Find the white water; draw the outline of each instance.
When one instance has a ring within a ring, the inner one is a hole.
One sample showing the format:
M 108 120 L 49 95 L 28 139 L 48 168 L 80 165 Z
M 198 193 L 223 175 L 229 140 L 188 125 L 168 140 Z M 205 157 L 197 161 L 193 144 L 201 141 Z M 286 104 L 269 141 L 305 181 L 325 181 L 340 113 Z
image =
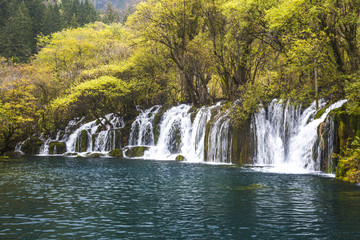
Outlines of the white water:
M 317 111 L 315 102 L 301 113 L 300 107 L 294 107 L 289 104 L 275 99 L 270 104 L 267 111 L 262 107 L 254 116 L 252 122 L 252 128 L 254 132 L 254 137 L 256 141 L 255 163 L 259 165 L 273 166 L 272 170 L 278 172 L 292 172 L 297 173 L 301 172 L 320 171 L 320 160 L 313 157 L 317 154 L 318 148 L 314 145 L 317 139 L 317 129 L 320 123 L 324 121 L 331 110 L 341 107 L 347 100 L 342 100 L 334 104 L 327 108 L 320 118 L 314 120 L 314 116 Z M 319 106 L 324 107 L 325 103 L 321 102 Z
M 66 145 L 67 153 L 81 153 L 81 146 L 86 146 L 86 152 L 101 152 L 105 153 L 113 149 L 122 147 L 116 141 L 117 130 L 123 127 L 124 123 L 121 117 L 119 117 L 114 114 L 108 114 L 101 120 L 101 124 L 99 121 L 93 121 L 83 124 L 84 118 L 78 120 L 74 120 L 70 121 L 64 131 L 64 135 L 60 137 L 62 131 L 59 131 L 55 139 L 50 138 L 45 140 L 43 145 L 40 150 L 40 155 L 49 155 L 49 142 L 64 142 Z M 83 143 L 82 140 L 81 135 L 84 130 L 86 133 L 86 143 Z
M 230 130 L 230 119 L 228 116 L 229 110 L 224 113 L 217 115 L 211 125 L 208 141 L 207 157 L 207 161 L 213 162 L 224 163 L 231 163 L 231 154 L 232 136 Z
M 161 107 L 162 106 L 156 105 L 144 111 L 139 109 L 141 111 L 140 113 L 133 123 L 132 123 L 130 136 L 129 141 L 129 145 L 136 146 L 153 145 L 155 144 L 154 139 L 153 127 L 155 115 L 159 112 L 159 111 Z
M 137 134 L 139 130 L 131 131 L 130 140 L 131 145 L 146 146 L 150 148 L 145 152 L 144 159 L 151 159 L 174 160 L 179 155 L 183 155 L 188 162 L 204 162 L 205 140 L 206 126 L 211 119 L 214 108 L 219 108 L 220 104 L 208 107 L 203 107 L 197 110 L 197 112 L 189 112 L 191 106 L 183 104 L 169 109 L 164 113 L 159 124 L 159 135 L 156 144 L 152 144 L 152 142 L 146 144 L 141 140 L 144 138 L 142 134 Z M 144 111 L 138 116 L 133 125 L 132 129 L 153 129 L 153 117 L 159 110 L 151 108 Z M 212 147 L 217 148 L 222 146 L 217 146 L 211 145 Z M 193 115 L 193 123 L 191 120 Z
M 314 120 L 314 116 L 317 111 L 314 103 L 302 112 L 301 106 L 294 106 L 287 102 L 274 99 L 267 108 L 261 106 L 258 112 L 253 115 L 251 127 L 254 139 L 254 164 L 258 166 L 265 166 L 265 168 L 257 168 L 269 171 L 292 173 L 300 173 L 320 170 L 320 164 L 325 156 L 332 157 L 335 128 L 332 119 L 325 119 L 330 111 L 341 106 L 346 100 L 339 101 L 327 108 L 320 118 Z M 183 155 L 188 162 L 232 163 L 232 124 L 229 115 L 230 110 L 220 112 L 221 104 L 201 108 L 190 112 L 191 106 L 182 104 L 166 110 L 156 126 L 154 120 L 162 106 L 154 106 L 145 110 L 141 110 L 139 115 L 132 124 L 129 139 L 129 146 L 146 146 L 150 149 L 145 152 L 144 159 L 174 160 L 178 155 Z M 41 154 L 49 155 L 49 143 L 53 141 L 66 143 L 67 153 L 96 152 L 107 153 L 112 149 L 121 148 L 119 141 L 121 132 L 117 131 L 125 125 L 122 118 L 113 114 L 107 114 L 101 122 L 95 121 L 84 123 L 84 118 L 70 121 L 64 131 L 59 131 L 55 139 L 43 139 L 45 143 L 41 149 Z M 326 120 L 326 127 L 328 136 L 326 144 L 317 134 L 317 127 Z M 86 133 L 86 143 L 81 142 L 83 133 Z M 154 132 L 155 126 L 159 134 L 155 140 Z M 328 146 L 325 150 L 321 147 L 323 143 Z M 320 107 L 324 107 L 325 103 L 320 101 Z M 86 144 L 86 150 L 80 148 Z M 208 127 L 208 136 L 205 135 Z
M 191 120 L 189 112 L 191 106 L 183 104 L 175 107 L 173 107 L 166 111 L 163 116 L 159 127 L 160 129 L 158 140 L 156 145 L 152 147 L 146 152 L 144 157 L 149 159 L 153 159 L 174 160 L 176 156 L 183 153 L 183 149 L 186 144 L 190 142 L 191 130 Z
M 211 115 L 212 110 L 218 106 L 220 105 L 216 105 L 214 106 L 208 107 L 204 107 L 200 108 L 196 116 L 192 125 L 192 129 L 190 145 L 185 145 L 189 147 L 184 147 L 184 151 L 188 153 L 189 153 L 188 159 L 193 159 L 196 161 L 204 161 L 205 140 L 206 128 L 207 123 L 210 121 L 212 114 Z

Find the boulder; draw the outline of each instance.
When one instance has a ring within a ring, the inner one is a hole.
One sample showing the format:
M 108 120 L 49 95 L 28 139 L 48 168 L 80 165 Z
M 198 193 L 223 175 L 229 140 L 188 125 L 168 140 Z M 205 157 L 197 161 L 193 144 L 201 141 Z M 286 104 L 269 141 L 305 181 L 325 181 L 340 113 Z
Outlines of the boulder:
M 53 141 L 49 143 L 49 154 L 62 154 L 66 152 L 66 146 L 65 142 L 59 142 Z
M 98 158 L 103 157 L 106 155 L 102 153 L 88 153 L 87 152 L 86 157 L 93 158 Z
M 120 149 L 114 149 L 110 151 L 109 154 L 111 157 L 122 158 L 123 156 L 123 151 Z
M 87 150 L 88 140 L 88 135 L 86 130 L 82 130 L 79 137 L 77 138 L 76 143 L 76 151 L 79 152 L 85 152 Z
M 177 161 L 185 161 L 186 159 L 183 155 L 179 155 L 174 159 Z
M 134 147 L 127 147 L 124 149 L 124 153 L 126 157 L 132 158 L 137 157 L 142 157 L 144 156 L 144 152 L 149 149 L 149 147 L 143 146 L 136 146 Z

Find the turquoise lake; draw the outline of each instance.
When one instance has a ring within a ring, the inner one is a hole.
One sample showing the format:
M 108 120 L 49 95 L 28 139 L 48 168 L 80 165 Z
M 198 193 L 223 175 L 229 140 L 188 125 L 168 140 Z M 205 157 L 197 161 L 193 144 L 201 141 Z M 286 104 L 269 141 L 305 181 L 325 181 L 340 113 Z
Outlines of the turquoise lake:
M 262 172 L 250 167 L 181 163 L 173 161 L 138 160 L 131 159 L 43 157 L 34 157 L 0 162 L 0 239 L 360 239 L 360 186 L 340 182 L 328 176 L 319 174 L 282 174 Z

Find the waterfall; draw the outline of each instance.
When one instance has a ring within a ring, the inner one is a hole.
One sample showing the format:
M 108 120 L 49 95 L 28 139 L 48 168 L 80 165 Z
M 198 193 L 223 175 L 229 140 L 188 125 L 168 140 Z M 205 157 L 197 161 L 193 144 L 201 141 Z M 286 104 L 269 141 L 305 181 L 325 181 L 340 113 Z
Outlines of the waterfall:
M 184 148 L 184 143 L 189 143 L 191 134 L 191 120 L 189 112 L 191 106 L 183 104 L 178 106 L 171 108 L 165 112 L 160 123 L 159 130 L 159 135 L 158 139 L 157 144 L 149 149 L 145 154 L 145 158 L 154 159 L 175 159 L 176 156 L 182 153 L 182 149 Z
M 17 143 L 15 147 L 15 152 L 20 153 L 18 154 L 23 154 L 25 153 L 21 150 L 23 145 L 24 145 L 25 142 L 29 140 L 28 138 L 27 140 Z
M 189 159 L 194 159 L 194 161 L 203 161 L 204 155 L 206 128 L 207 123 L 210 121 L 212 115 L 211 113 L 213 109 L 220 105 L 216 105 L 214 106 L 208 107 L 204 107 L 200 108 L 196 115 L 196 116 L 192 125 L 192 129 L 190 145 L 188 145 L 184 146 L 184 150 L 189 153 Z M 188 146 L 188 148 L 185 147 Z
M 149 145 L 153 145 L 155 144 L 154 140 L 154 136 L 153 129 L 154 119 L 156 115 L 159 111 L 161 107 L 162 106 L 156 105 L 144 111 L 140 110 L 141 112 L 132 124 L 131 127 L 131 131 L 129 139 L 129 145 L 136 146 Z
M 331 169 L 335 128 L 333 120 L 326 117 L 330 111 L 343 105 L 346 99 L 335 103 L 325 109 L 326 102 L 320 101 L 321 110 L 317 110 L 315 102 L 305 109 L 300 106 L 293 105 L 288 101 L 274 99 L 268 106 L 260 105 L 259 110 L 252 115 L 249 132 L 243 134 L 251 134 L 239 141 L 239 136 L 232 133 L 234 128 L 230 115 L 232 107 L 224 111 L 221 103 L 211 106 L 205 106 L 197 108 L 184 104 L 160 111 L 162 107 L 157 105 L 145 110 L 138 108 L 139 114 L 132 123 L 129 135 L 128 150 L 137 146 L 145 146 L 143 159 L 174 160 L 180 155 L 190 162 L 230 163 L 239 162 L 239 155 L 242 146 L 236 146 L 249 140 L 254 147 L 254 154 L 245 152 L 247 162 L 251 161 L 252 156 L 254 165 L 270 166 L 274 169 L 287 172 L 299 172 L 318 171 L 325 168 Z M 86 123 L 84 118 L 71 120 L 65 129 L 58 131 L 56 138 L 42 139 L 44 143 L 40 150 L 41 154 L 85 153 L 94 152 L 106 153 L 113 149 L 121 149 L 122 132 L 125 125 L 122 118 L 114 114 L 108 114 L 104 118 Z M 246 146 L 245 151 L 251 151 L 250 146 Z M 242 134 L 239 129 L 236 134 Z
M 325 157 L 323 158 L 325 159 L 327 163 L 327 167 L 328 171 L 332 171 L 335 168 L 333 160 L 334 147 L 335 139 L 335 123 L 334 116 L 332 116 L 326 120 L 329 127 L 328 129 L 327 148 L 327 152 Z M 317 161 L 321 162 L 321 158 Z
M 51 143 L 64 143 L 66 146 L 66 152 L 70 153 L 91 152 L 107 152 L 116 148 L 121 148 L 121 144 L 117 139 L 120 133 L 118 130 L 125 126 L 122 118 L 113 114 L 108 114 L 102 119 L 84 123 L 84 118 L 72 120 L 69 122 L 64 131 L 58 131 L 56 138 L 52 138 L 46 139 L 40 150 L 41 155 L 49 155 L 49 147 Z M 53 147 L 53 154 L 59 153 L 56 144 Z M 62 132 L 64 136 L 60 136 Z
M 144 145 L 149 147 L 149 150 L 145 152 L 144 158 L 149 159 L 155 159 L 174 160 L 176 156 L 181 155 L 185 157 L 186 161 L 191 162 L 203 162 L 204 158 L 205 142 L 206 126 L 211 119 L 213 108 L 220 108 L 220 104 L 208 107 L 206 106 L 202 107 L 195 112 L 191 112 L 191 106 L 183 104 L 169 109 L 164 113 L 158 126 L 158 139 L 155 145 L 151 140 L 147 143 L 142 141 L 144 135 L 136 133 L 141 133 L 141 129 L 152 129 L 156 126 L 153 126 L 154 115 L 158 112 L 159 107 L 142 111 L 133 124 L 129 142 L 132 145 Z
M 230 130 L 230 120 L 228 116 L 229 114 L 229 109 L 225 113 L 219 114 L 214 118 L 213 122 L 210 127 L 209 137 L 208 138 L 207 161 L 212 162 L 218 162 L 231 163 L 231 154 L 232 136 Z
M 267 108 L 261 107 L 259 111 L 254 114 L 252 121 L 252 127 L 256 144 L 255 163 L 262 165 L 274 165 L 286 171 L 320 171 L 320 162 L 313 159 L 317 154 L 318 149 L 314 146 L 317 139 L 317 129 L 320 123 L 324 121 L 330 111 L 342 106 L 347 100 L 341 100 L 327 108 L 323 114 L 318 119 L 314 119 L 314 116 L 317 111 L 315 102 L 301 113 L 300 106 L 295 107 L 286 102 L 286 104 L 281 100 L 274 99 Z M 320 101 L 320 106 L 324 107 L 325 103 Z
M 46 139 L 44 143 L 40 148 L 39 156 L 40 155 L 48 155 L 49 153 L 49 144 L 51 140 L 50 138 L 48 139 Z
M 332 172 L 336 169 L 335 168 L 333 160 L 334 145 L 335 139 L 335 123 L 334 116 L 330 116 L 326 118 L 326 122 L 321 123 L 318 130 L 319 137 L 317 143 L 316 150 L 317 148 L 317 162 L 321 164 L 321 168 L 326 172 Z

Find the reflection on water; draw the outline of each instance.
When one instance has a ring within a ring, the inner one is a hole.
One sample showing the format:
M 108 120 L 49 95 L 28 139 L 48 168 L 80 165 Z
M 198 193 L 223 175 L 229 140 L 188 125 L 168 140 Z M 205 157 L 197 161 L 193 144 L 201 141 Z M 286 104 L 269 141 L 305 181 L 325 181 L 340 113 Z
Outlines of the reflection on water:
M 0 162 L 0 239 L 72 239 L 76 238 L 101 239 L 282 239 L 357 239 L 360 235 L 360 189 L 353 185 L 345 184 L 317 175 L 306 175 L 266 173 L 255 171 L 249 168 L 239 168 L 224 166 L 157 161 L 98 159 L 53 158 L 39 157 L 20 161 Z

